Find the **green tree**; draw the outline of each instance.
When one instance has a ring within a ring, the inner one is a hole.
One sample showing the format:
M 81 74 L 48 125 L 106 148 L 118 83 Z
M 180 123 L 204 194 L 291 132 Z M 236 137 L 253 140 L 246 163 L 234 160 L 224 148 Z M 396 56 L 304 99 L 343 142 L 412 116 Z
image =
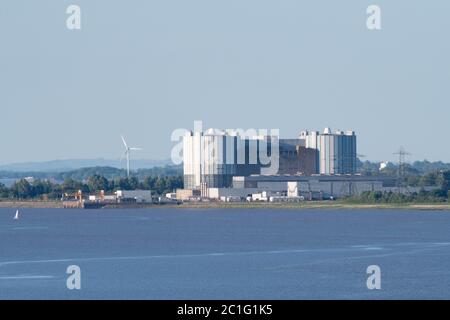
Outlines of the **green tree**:
M 440 186 L 442 178 L 442 176 L 437 172 L 429 172 L 431 173 L 424 174 L 420 179 L 419 185 L 422 187 L 429 186 Z
M 71 178 L 66 178 L 68 179 L 65 179 L 61 186 L 63 191 L 66 193 L 74 193 L 78 191 L 78 190 L 82 190 L 83 192 L 87 192 L 89 191 L 89 187 L 80 182 L 75 180 Z
M 420 176 L 416 175 L 411 175 L 407 177 L 407 185 L 415 187 L 420 185 Z
M 88 178 L 88 183 L 89 191 L 92 192 L 97 192 L 101 190 L 109 191 L 110 190 L 109 185 L 109 181 L 104 177 L 99 175 L 95 175 Z
M 450 170 L 446 171 L 445 170 L 442 174 L 442 178 L 441 187 L 442 189 L 448 192 L 450 189 Z
M 0 183 L 0 198 L 8 198 L 9 196 L 9 190 L 4 184 Z
M 32 188 L 28 181 L 24 179 L 20 179 L 20 180 L 15 182 L 11 187 L 11 194 L 12 194 L 14 198 L 23 199 L 31 198 L 33 196 L 32 192 Z

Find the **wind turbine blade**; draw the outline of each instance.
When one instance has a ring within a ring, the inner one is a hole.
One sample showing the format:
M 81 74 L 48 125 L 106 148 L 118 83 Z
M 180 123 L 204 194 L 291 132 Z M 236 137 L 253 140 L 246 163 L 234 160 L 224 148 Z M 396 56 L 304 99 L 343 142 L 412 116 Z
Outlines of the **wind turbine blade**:
M 124 137 L 122 135 L 121 138 L 125 147 L 128 148 L 127 144 Z
M 139 151 L 144 150 L 142 148 L 130 147 L 129 150 L 134 150 Z

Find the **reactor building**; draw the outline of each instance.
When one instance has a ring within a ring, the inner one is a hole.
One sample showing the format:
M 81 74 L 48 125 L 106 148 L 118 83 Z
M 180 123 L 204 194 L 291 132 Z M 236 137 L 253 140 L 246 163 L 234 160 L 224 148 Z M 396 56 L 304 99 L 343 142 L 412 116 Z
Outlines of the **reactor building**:
M 175 196 L 180 200 L 203 201 L 203 199 L 226 201 L 293 201 L 329 199 L 357 195 L 367 191 L 399 192 L 394 177 L 378 176 L 362 176 L 357 173 L 357 139 L 354 131 L 332 131 L 329 127 L 321 131 L 301 131 L 297 138 L 281 139 L 276 135 L 262 134 L 239 131 L 210 129 L 206 131 L 188 131 L 183 137 L 183 155 L 184 189 L 178 189 Z M 404 192 L 418 192 L 419 190 L 408 190 Z
M 254 136 L 243 135 L 236 131 L 228 131 L 211 129 L 204 132 L 187 132 L 183 138 L 183 157 L 184 189 L 197 190 L 212 188 L 233 188 L 233 178 L 257 175 L 268 175 L 262 171 L 270 166 L 275 167 L 277 171 L 269 171 L 271 175 L 281 175 L 285 176 L 294 175 L 306 176 L 321 175 L 352 175 L 356 173 L 357 152 L 356 135 L 354 131 L 338 131 L 334 133 L 328 127 L 321 133 L 314 131 L 304 131 L 295 139 L 277 139 L 275 144 L 271 136 L 252 135 Z M 270 163 L 266 162 L 269 156 Z
M 338 131 L 333 134 L 330 128 L 326 128 L 322 134 L 317 131 L 305 131 L 301 132 L 299 138 L 304 144 L 306 149 L 313 149 L 318 151 L 318 155 L 316 158 L 316 168 L 318 168 L 318 174 L 326 175 L 345 174 L 356 174 L 357 151 L 356 136 L 355 131 Z
M 212 187 L 219 188 L 232 186 L 232 178 L 235 176 L 248 176 L 252 174 L 260 174 L 261 168 L 257 154 L 260 142 L 265 138 L 256 136 L 248 137 L 240 137 L 237 132 L 226 132 L 222 130 L 217 130 L 211 129 L 204 132 L 188 132 L 183 138 L 183 163 L 184 189 L 199 189 L 203 187 Z

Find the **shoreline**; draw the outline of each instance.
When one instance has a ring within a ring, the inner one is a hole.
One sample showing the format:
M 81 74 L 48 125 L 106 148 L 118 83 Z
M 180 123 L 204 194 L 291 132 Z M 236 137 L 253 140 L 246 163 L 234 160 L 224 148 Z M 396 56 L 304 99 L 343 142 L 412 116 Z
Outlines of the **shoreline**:
M 41 208 L 45 209 L 56 208 L 63 208 L 63 203 L 60 201 L 0 201 L 0 208 Z
M 240 202 L 233 203 L 215 202 L 193 203 L 186 203 L 178 205 L 170 204 L 151 204 L 137 205 L 128 207 L 111 205 L 102 209 L 132 209 L 155 208 L 199 209 L 289 209 L 297 210 L 308 209 L 337 209 L 341 210 L 346 209 L 402 209 L 419 210 L 450 211 L 450 203 L 413 203 L 391 204 L 375 204 L 353 203 L 347 203 L 336 201 L 316 201 L 312 202 L 292 203 L 282 203 L 254 202 L 250 203 Z M 0 201 L 0 208 L 29 208 L 52 209 L 63 209 L 63 203 L 60 201 Z M 95 209 L 84 209 L 87 210 L 97 210 Z

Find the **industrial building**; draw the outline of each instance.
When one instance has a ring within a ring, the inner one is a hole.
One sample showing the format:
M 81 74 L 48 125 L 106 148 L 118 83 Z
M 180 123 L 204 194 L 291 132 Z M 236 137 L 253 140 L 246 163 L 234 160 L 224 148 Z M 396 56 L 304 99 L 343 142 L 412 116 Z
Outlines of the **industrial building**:
M 331 176 L 320 175 L 312 176 L 290 175 L 277 175 L 271 176 L 254 175 L 250 176 L 233 177 L 233 188 L 210 188 L 208 191 L 208 197 L 214 199 L 221 199 L 221 197 L 240 197 L 244 199 L 255 194 L 266 192 L 268 197 L 273 196 L 292 198 L 301 197 L 306 200 L 318 199 L 316 200 L 339 198 L 349 196 L 358 195 L 366 191 L 377 191 L 392 190 L 395 185 L 395 178 L 387 178 L 339 175 Z
M 73 198 L 68 198 L 64 197 L 62 198 L 64 208 L 89 208 L 93 209 L 109 207 L 113 206 L 127 207 L 127 206 L 141 204 L 139 205 L 150 204 L 155 202 L 152 196 L 152 190 L 118 190 L 112 194 L 105 194 L 105 190 L 101 190 L 99 194 L 88 195 L 86 198 L 80 189 Z
M 302 196 L 306 199 L 324 199 L 341 198 L 341 197 L 358 195 L 366 191 L 383 191 L 386 189 L 395 187 L 396 180 L 394 178 L 380 177 L 369 177 L 354 175 L 315 175 L 311 176 L 291 175 L 277 175 L 271 176 L 254 175 L 243 177 L 234 177 L 233 182 L 233 189 L 236 194 L 246 195 L 248 192 L 265 191 L 289 197 Z
M 346 131 L 348 132 L 338 131 L 333 134 L 330 128 L 326 128 L 322 134 L 316 131 L 304 131 L 300 133 L 300 139 L 304 141 L 304 146 L 307 148 L 311 148 L 317 150 L 316 165 L 318 169 L 317 173 L 325 175 L 342 174 L 353 174 L 356 172 L 357 152 L 356 135 L 354 131 Z
M 236 201 L 246 199 L 250 201 L 289 201 L 321 199 L 330 199 L 360 194 L 365 191 L 380 191 L 395 187 L 395 180 L 383 178 L 364 177 L 356 175 L 357 151 L 355 131 L 333 131 L 326 127 L 322 134 L 317 131 L 302 131 L 297 138 L 276 140 L 276 145 L 272 136 L 241 135 L 237 132 L 210 129 L 205 132 L 188 132 L 183 139 L 184 190 L 177 190 L 177 199 L 184 200 L 213 199 L 225 201 Z M 276 172 L 263 173 L 264 169 L 275 164 Z M 271 164 L 266 161 L 268 156 Z
M 327 175 L 344 174 L 354 174 L 356 170 L 356 136 L 354 131 L 332 133 L 330 128 L 326 128 L 322 134 L 316 131 L 302 131 L 297 139 L 277 139 L 276 150 L 271 136 L 243 136 L 236 132 L 210 129 L 205 132 L 188 132 L 183 138 L 183 154 L 184 188 L 191 190 L 202 190 L 202 196 L 209 188 L 232 188 L 233 177 L 263 174 L 263 170 L 276 162 L 276 171 L 271 174 L 288 175 L 298 175 L 309 176 L 317 174 Z M 270 165 L 262 159 L 265 155 L 270 156 Z
M 126 202 L 145 203 L 150 203 L 153 201 L 152 196 L 152 192 L 149 190 L 119 190 L 117 191 L 116 192 L 116 197 L 118 202 Z
M 278 174 L 309 175 L 317 174 L 319 169 L 317 160 L 319 156 L 319 150 L 305 147 L 304 141 L 300 139 L 280 139 L 279 146 L 279 165 Z
M 360 195 L 364 192 L 368 191 L 391 192 L 400 192 L 404 194 L 418 193 L 422 190 L 431 191 L 436 187 L 402 187 L 400 190 L 396 183 L 397 181 L 395 177 L 371 177 L 355 175 L 316 175 L 312 176 L 290 175 L 252 175 L 244 177 L 233 177 L 233 188 L 209 188 L 204 196 L 210 199 L 214 199 L 229 202 L 230 200 L 237 201 L 237 199 L 251 201 L 288 202 L 295 202 L 307 200 L 327 200 Z
M 261 167 L 259 158 L 257 157 L 260 144 L 264 137 L 257 136 L 246 138 L 242 138 L 236 133 L 217 130 L 209 130 L 205 132 L 188 132 L 183 138 L 183 163 L 184 185 L 185 189 L 200 189 L 203 187 L 231 187 L 233 176 L 256 174 L 260 173 Z
M 152 190 L 118 190 L 112 194 L 108 194 L 110 195 L 105 194 L 104 190 L 101 190 L 98 195 L 89 195 L 88 198 L 89 201 L 98 202 L 119 202 L 117 203 L 123 202 L 146 203 L 152 203 Z

